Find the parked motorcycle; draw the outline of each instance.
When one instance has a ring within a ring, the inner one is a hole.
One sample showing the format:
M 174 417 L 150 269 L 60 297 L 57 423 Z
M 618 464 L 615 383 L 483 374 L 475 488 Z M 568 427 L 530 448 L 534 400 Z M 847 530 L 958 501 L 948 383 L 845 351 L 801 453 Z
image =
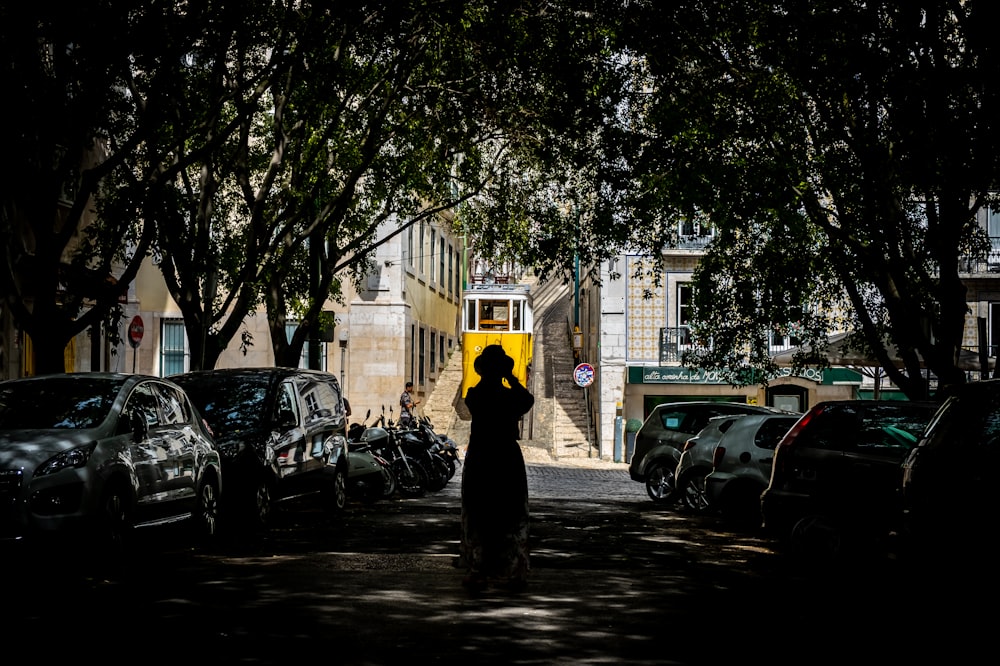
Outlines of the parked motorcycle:
M 447 463 L 432 448 L 438 443 L 429 441 L 419 426 L 413 428 L 395 429 L 401 447 L 405 453 L 415 459 L 422 468 L 426 479 L 427 489 L 432 492 L 439 491 L 446 486 L 451 477 Z
M 449 469 L 449 480 L 453 477 L 461 463 L 458 446 L 456 442 L 445 434 L 436 433 L 433 429 L 430 419 L 423 416 L 420 420 L 420 426 L 425 435 L 426 439 L 431 442 L 431 450 L 445 461 Z
M 396 492 L 397 482 L 389 461 L 362 439 L 362 435 L 367 428 L 364 423 L 352 423 L 348 430 L 348 460 L 349 466 L 347 482 L 349 495 L 354 496 L 365 502 L 371 502 L 390 497 Z M 369 409 L 365 421 L 371 416 Z
M 386 418 L 384 414 L 376 422 L 375 426 L 365 428 L 360 437 L 360 441 L 369 447 L 371 451 L 386 460 L 395 477 L 397 489 L 400 494 L 407 497 L 419 497 L 427 492 L 427 480 L 421 464 L 416 459 L 404 452 L 399 440 L 396 430 Z

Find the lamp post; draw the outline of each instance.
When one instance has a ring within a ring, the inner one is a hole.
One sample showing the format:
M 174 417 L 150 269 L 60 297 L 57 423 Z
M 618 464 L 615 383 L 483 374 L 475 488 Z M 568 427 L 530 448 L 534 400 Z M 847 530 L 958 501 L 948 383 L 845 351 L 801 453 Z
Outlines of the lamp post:
M 345 379 L 345 365 L 346 351 L 348 343 L 348 329 L 341 329 L 339 333 L 339 343 L 341 352 L 340 373 L 341 390 L 346 392 Z

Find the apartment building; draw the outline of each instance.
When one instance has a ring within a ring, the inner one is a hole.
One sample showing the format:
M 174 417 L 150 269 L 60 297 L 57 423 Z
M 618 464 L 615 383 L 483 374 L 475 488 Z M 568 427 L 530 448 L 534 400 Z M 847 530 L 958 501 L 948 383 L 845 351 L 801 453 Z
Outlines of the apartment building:
M 379 414 L 383 406 L 398 413 L 397 401 L 405 382 L 413 380 L 420 396 L 431 391 L 445 360 L 458 345 L 458 329 L 464 274 L 464 240 L 454 235 L 450 213 L 414 224 L 398 233 L 395 221 L 386 222 L 377 238 L 392 236 L 375 251 L 373 268 L 358 289 L 345 283 L 343 304 L 328 301 L 325 309 L 335 314 L 336 326 L 332 335 L 319 342 L 319 367 L 340 376 L 357 418 L 370 409 Z M 80 372 L 99 370 L 142 373 L 165 376 L 190 369 L 190 354 L 181 312 L 167 291 L 158 268 L 148 259 L 123 302 L 124 313 L 117 343 L 85 334 L 78 336 L 66 349 L 66 370 Z M 254 343 L 243 352 L 237 338 L 221 356 L 216 367 L 255 367 L 275 364 L 263 310 L 243 322 Z M 5 305 L 0 307 L 0 367 L 8 378 L 25 375 L 25 347 L 31 344 L 16 327 Z M 308 353 L 304 349 L 301 367 L 308 367 Z M 290 334 L 296 323 L 289 322 Z
M 582 282 L 579 319 L 584 345 L 581 359 L 595 366 L 592 413 L 602 458 L 620 455 L 627 460 L 624 444 L 626 423 L 631 419 L 642 420 L 661 401 L 728 400 L 802 411 L 823 400 L 881 397 L 887 399 L 903 397 L 877 369 L 848 366 L 806 370 L 794 376 L 789 369 L 766 384 L 734 388 L 709 372 L 682 367 L 681 356 L 690 345 L 689 319 L 692 275 L 713 233 L 689 224 L 679 230 L 679 243 L 656 257 L 623 254 L 600 266 L 600 282 Z M 1000 211 L 988 208 L 979 211 L 979 224 L 988 234 L 992 249 L 985 259 L 965 259 L 962 276 L 968 289 L 963 359 L 970 361 L 964 366 L 970 381 L 984 376 L 977 359 L 982 344 L 993 368 L 1000 345 Z M 657 262 L 662 273 L 659 286 L 635 269 L 648 262 Z M 773 354 L 795 347 L 795 341 L 787 338 L 771 339 Z

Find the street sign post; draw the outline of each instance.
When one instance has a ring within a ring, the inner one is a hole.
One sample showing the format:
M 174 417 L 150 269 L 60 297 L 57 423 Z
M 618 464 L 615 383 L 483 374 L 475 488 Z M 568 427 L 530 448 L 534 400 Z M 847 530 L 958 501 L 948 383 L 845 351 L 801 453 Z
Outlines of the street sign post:
M 136 314 L 131 321 L 128 330 L 128 339 L 130 344 L 133 349 L 133 375 L 136 371 L 137 355 L 137 350 L 141 343 L 144 332 L 144 326 L 142 318 Z

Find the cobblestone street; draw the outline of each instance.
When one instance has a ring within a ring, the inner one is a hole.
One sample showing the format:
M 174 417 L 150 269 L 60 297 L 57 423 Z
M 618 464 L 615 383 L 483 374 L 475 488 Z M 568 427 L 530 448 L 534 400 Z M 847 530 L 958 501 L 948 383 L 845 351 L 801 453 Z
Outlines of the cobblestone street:
M 728 530 L 718 519 L 655 506 L 620 464 L 580 461 L 573 464 L 527 463 L 532 512 L 532 571 L 528 589 L 518 594 L 495 590 L 472 596 L 460 586 L 461 572 L 453 566 L 459 537 L 460 475 L 442 491 L 422 498 L 353 505 L 337 520 L 310 506 L 289 506 L 274 527 L 258 538 L 225 540 L 204 548 L 183 537 L 170 543 L 162 532 L 142 539 L 125 569 L 108 572 L 81 569 L 71 554 L 18 564 L 22 573 L 6 593 L 18 611 L 0 627 L 4 639 L 43 649 L 47 661 L 84 656 L 91 642 L 113 643 L 120 658 L 102 658 L 102 663 L 290 664 L 318 658 L 340 664 L 712 664 L 737 659 L 783 664 L 904 661 L 930 648 L 946 647 L 952 663 L 970 660 L 983 645 L 983 625 L 993 613 L 973 611 L 967 600 L 972 590 L 935 583 L 941 576 L 913 576 L 888 559 L 848 566 L 808 567 L 789 561 L 768 538 Z M 138 653 L 144 633 L 155 629 L 157 636 L 174 636 L 157 651 Z

